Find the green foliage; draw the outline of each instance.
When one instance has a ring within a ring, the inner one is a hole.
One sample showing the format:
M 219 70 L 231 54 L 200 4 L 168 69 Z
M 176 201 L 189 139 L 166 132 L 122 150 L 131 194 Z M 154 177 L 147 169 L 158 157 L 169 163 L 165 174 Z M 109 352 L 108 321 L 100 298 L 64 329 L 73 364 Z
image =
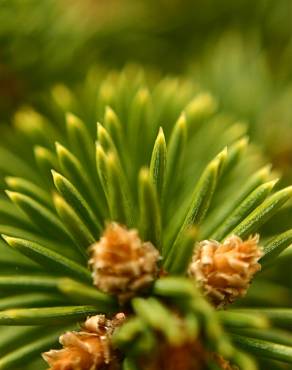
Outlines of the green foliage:
M 291 103 L 291 87 L 290 70 L 283 65 L 288 61 L 280 58 L 278 52 L 269 55 L 273 59 L 270 65 L 269 59 L 265 53 L 266 49 L 261 44 L 261 40 L 257 37 L 246 37 L 240 32 L 229 31 L 220 36 L 216 42 L 208 44 L 204 52 L 190 70 L 191 77 L 203 87 L 210 89 L 215 95 L 220 97 L 220 102 L 222 106 L 235 114 L 248 120 L 251 135 L 264 149 L 275 166 L 286 175 L 287 180 L 291 182 L 291 141 L 292 135 L 291 124 L 292 120 L 290 107 Z M 291 43 L 288 43 L 281 52 L 289 59 L 291 55 L 290 47 Z M 276 11 L 273 16 L 281 16 Z M 278 48 L 273 42 L 270 46 Z M 286 23 L 283 21 L 284 28 Z
M 16 116 L 16 126 L 3 133 L 0 164 L 1 179 L 0 218 L 0 229 L 3 239 L 0 244 L 0 326 L 0 336 L 6 339 L 5 326 L 16 325 L 16 330 L 11 340 L 7 337 L 0 363 L 0 369 L 14 369 L 20 366 L 45 367 L 32 361 L 41 351 L 48 350 L 58 338 L 58 334 L 68 322 L 77 323 L 96 313 L 114 313 L 122 309 L 115 298 L 93 288 L 91 274 L 87 264 L 89 257 L 88 247 L 99 239 L 108 221 L 114 221 L 138 229 L 143 241 L 151 241 L 161 254 L 160 266 L 171 276 L 158 279 L 144 297 L 134 297 L 129 304 L 130 319 L 115 333 L 114 341 L 126 357 L 124 367 L 131 369 L 139 365 L 138 356 L 150 354 L 157 342 L 157 333 L 172 344 L 176 345 L 201 338 L 207 351 L 219 353 L 244 370 L 257 369 L 255 361 L 240 348 L 259 357 L 291 362 L 291 346 L 282 343 L 281 336 L 273 336 L 273 325 L 291 324 L 291 309 L 280 308 L 276 311 L 269 308 L 253 310 L 242 301 L 242 307 L 222 312 L 214 309 L 185 275 L 196 241 L 215 237 L 221 240 L 233 233 L 245 238 L 261 229 L 292 196 L 291 187 L 272 192 L 276 181 L 268 166 L 262 168 L 262 158 L 257 148 L 247 145 L 245 125 L 236 121 L 226 113 L 217 111 L 216 99 L 206 93 L 200 93 L 187 81 L 167 78 L 157 82 L 143 77 L 142 71 L 127 69 L 120 73 L 111 73 L 104 79 L 92 75 L 75 95 L 64 87 L 55 90 L 44 106 L 45 118 L 30 111 Z M 264 250 L 263 263 L 276 263 L 276 256 L 291 244 L 290 230 L 282 234 L 276 230 L 271 241 L 262 234 L 261 244 Z M 25 334 L 21 325 L 36 326 L 40 331 L 36 337 Z M 184 331 L 171 307 L 175 307 L 185 322 Z M 256 338 L 263 328 L 270 339 Z

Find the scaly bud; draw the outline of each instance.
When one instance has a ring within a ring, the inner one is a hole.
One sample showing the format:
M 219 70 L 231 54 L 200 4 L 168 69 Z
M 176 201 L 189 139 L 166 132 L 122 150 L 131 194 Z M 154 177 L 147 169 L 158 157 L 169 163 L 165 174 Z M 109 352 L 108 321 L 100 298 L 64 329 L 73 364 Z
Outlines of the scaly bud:
M 190 265 L 188 271 L 189 276 L 194 278 L 205 294 L 216 307 L 221 307 L 232 302 L 238 298 L 243 297 L 246 293 L 254 274 L 262 268 L 258 262 L 263 254 L 261 249 L 258 244 L 259 242 L 259 236 L 250 237 L 245 241 L 233 234 L 222 243 L 212 240 L 206 240 L 201 242 L 197 245 Z
M 59 350 L 51 350 L 43 354 L 43 358 L 50 366 L 49 370 L 117 370 L 119 361 L 116 353 L 111 346 L 111 337 L 116 327 L 118 327 L 124 321 L 125 317 L 124 313 L 120 313 L 115 316 L 113 320 L 109 320 L 103 315 L 98 315 L 88 318 L 84 324 L 80 332 L 68 332 L 64 334 L 59 338 L 59 342 L 63 345 L 63 349 Z
M 92 274 L 95 286 L 104 292 L 116 295 L 121 303 L 135 295 L 137 291 L 144 291 L 154 280 L 158 274 L 158 269 L 157 262 L 159 258 L 159 251 L 149 242 L 142 242 L 138 235 L 138 232 L 134 229 L 130 230 L 116 223 L 110 223 L 107 227 L 103 235 L 100 240 L 91 246 L 90 251 L 92 256 L 89 262 L 92 269 Z

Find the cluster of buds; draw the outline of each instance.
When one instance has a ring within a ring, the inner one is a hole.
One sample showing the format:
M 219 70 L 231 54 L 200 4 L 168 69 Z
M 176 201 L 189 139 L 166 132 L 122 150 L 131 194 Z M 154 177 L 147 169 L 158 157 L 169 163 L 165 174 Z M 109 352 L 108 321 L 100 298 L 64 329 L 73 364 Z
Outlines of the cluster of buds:
M 263 253 L 259 245 L 259 235 L 251 237 L 244 241 L 238 236 L 232 235 L 222 243 L 212 240 L 206 240 L 201 242 L 197 245 L 190 265 L 188 271 L 189 276 L 195 279 L 201 288 L 203 292 L 214 305 L 219 308 L 224 306 L 245 295 L 255 273 L 261 269 L 261 265 L 258 262 Z
M 147 288 L 159 275 L 158 263 L 160 256 L 156 248 L 149 242 L 144 242 L 139 238 L 137 230 L 130 230 L 116 223 L 110 223 L 106 228 L 100 240 L 90 247 L 91 257 L 89 263 L 91 268 L 95 286 L 104 292 L 116 295 L 121 303 Z M 261 269 L 258 262 L 262 255 L 258 236 L 251 237 L 244 241 L 236 235 L 228 237 L 223 243 L 211 240 L 200 241 L 196 246 L 194 254 L 188 270 L 188 275 L 198 283 L 209 300 L 218 308 L 232 302 L 245 294 L 255 273 Z M 125 319 L 125 314 L 119 313 L 111 321 L 103 315 L 97 315 L 87 319 L 80 331 L 68 332 L 61 336 L 59 340 L 63 348 L 59 350 L 52 350 L 43 354 L 43 358 L 50 366 L 49 370 L 119 370 L 121 366 L 121 357 L 117 350 L 113 348 L 111 338 L 115 329 L 121 325 Z M 201 370 L 206 368 L 210 362 L 216 364 L 220 369 L 231 370 L 238 370 L 221 356 L 205 349 L 199 339 L 186 338 L 182 343 L 174 345 L 161 338 L 158 346 L 151 356 L 141 357 L 139 365 L 142 370 Z
M 50 367 L 48 370 L 79 370 L 83 369 L 94 370 L 119 370 L 119 361 L 117 352 L 111 347 L 111 337 L 115 329 L 123 323 L 125 316 L 123 313 L 119 313 L 111 320 L 107 319 L 104 315 L 98 315 L 88 318 L 82 327 L 82 330 L 77 332 L 67 332 L 60 337 L 59 340 L 63 347 L 63 349 L 57 350 L 51 350 L 43 354 L 44 360 L 48 363 Z
M 159 272 L 157 264 L 160 256 L 158 250 L 149 242 L 142 242 L 136 229 L 128 229 L 116 223 L 110 223 L 107 227 L 101 239 L 90 247 L 91 257 L 89 264 L 92 270 L 92 274 L 95 286 L 102 291 L 111 294 L 116 295 L 122 304 L 137 293 L 147 289 L 156 278 Z

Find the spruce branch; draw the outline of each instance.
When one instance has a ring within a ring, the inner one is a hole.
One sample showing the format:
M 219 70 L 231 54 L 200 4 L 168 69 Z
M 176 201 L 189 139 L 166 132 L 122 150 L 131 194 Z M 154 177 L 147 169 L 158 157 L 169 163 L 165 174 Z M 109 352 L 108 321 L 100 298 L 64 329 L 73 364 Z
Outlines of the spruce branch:
M 225 112 L 221 111 L 216 99 L 209 93 L 198 93 L 191 83 L 175 78 L 166 78 L 156 82 L 140 71 L 126 69 L 120 73 L 112 72 L 103 79 L 89 77 L 82 88 L 72 91 L 64 86 L 56 86 L 46 100 L 47 108 L 39 113 L 31 108 L 19 112 L 15 118 L 15 126 L 2 134 L 0 149 L 0 232 L 2 236 L 0 243 L 0 369 L 14 369 L 20 366 L 45 369 L 46 364 L 35 363 L 34 359 L 42 352 L 51 369 L 66 366 L 75 370 L 117 369 L 138 370 L 169 370 L 177 360 L 176 368 L 184 370 L 224 368 L 231 369 L 254 370 L 263 358 L 291 363 L 291 346 L 285 326 L 291 325 L 290 301 L 286 288 L 273 284 L 257 272 L 286 258 L 292 241 L 290 227 L 278 229 L 268 236 L 263 227 L 269 219 L 276 220 L 283 205 L 288 203 L 292 195 L 291 187 L 273 190 L 277 181 L 269 166 L 262 167 L 263 159 L 258 148 L 249 145 L 245 124 L 234 120 Z M 101 316 L 106 330 L 106 346 L 100 345 L 103 340 L 98 324 L 93 330 L 91 324 Z M 127 318 L 112 331 L 112 323 L 121 311 Z M 268 289 L 279 298 L 278 308 L 267 293 Z M 60 336 L 63 349 L 53 350 Z M 254 307 L 259 301 L 264 302 L 266 308 Z M 85 326 L 78 329 L 79 322 L 86 322 Z

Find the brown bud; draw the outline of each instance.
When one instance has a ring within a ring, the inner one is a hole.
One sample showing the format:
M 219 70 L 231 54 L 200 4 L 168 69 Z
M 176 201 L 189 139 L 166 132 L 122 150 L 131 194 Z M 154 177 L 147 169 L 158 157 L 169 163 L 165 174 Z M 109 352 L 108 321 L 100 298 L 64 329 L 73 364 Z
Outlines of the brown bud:
M 138 235 L 137 229 L 128 229 L 116 223 L 110 223 L 107 227 L 101 239 L 90 247 L 91 257 L 89 263 L 92 269 L 92 274 L 95 286 L 104 292 L 117 295 L 120 301 L 123 302 L 135 295 L 137 291 L 145 290 L 159 274 L 157 264 L 159 257 L 159 251 L 149 242 L 142 242 Z
M 139 365 L 140 365 L 141 370 L 205 370 L 210 362 L 215 363 L 217 367 L 223 370 L 240 370 L 218 354 L 210 352 L 204 348 L 199 339 L 188 341 L 178 346 L 174 346 L 161 341 L 156 353 L 146 358 L 142 358 Z
M 104 315 L 99 315 L 91 317 L 84 323 L 82 331 L 76 332 L 68 332 L 64 334 L 58 339 L 63 346 L 63 349 L 59 350 L 51 350 L 43 354 L 43 358 L 50 366 L 49 370 L 118 370 L 118 358 L 111 346 L 111 336 L 115 328 L 123 322 L 125 318 L 124 314 L 118 313 L 113 320 L 106 319 Z
M 190 341 L 178 346 L 174 346 L 167 343 L 160 342 L 159 346 L 156 353 L 152 356 L 142 360 L 140 365 L 141 369 L 146 370 L 202 370 L 206 368 L 207 355 L 201 343 L 197 340 L 193 341 Z
M 238 298 L 243 297 L 246 293 L 254 274 L 262 268 L 258 262 L 263 254 L 261 249 L 258 244 L 259 242 L 259 236 L 250 237 L 245 241 L 233 234 L 222 243 L 212 240 L 206 240 L 201 242 L 197 245 L 191 262 L 188 271 L 189 276 L 194 278 L 205 294 L 215 306 L 220 307 L 232 302 Z

